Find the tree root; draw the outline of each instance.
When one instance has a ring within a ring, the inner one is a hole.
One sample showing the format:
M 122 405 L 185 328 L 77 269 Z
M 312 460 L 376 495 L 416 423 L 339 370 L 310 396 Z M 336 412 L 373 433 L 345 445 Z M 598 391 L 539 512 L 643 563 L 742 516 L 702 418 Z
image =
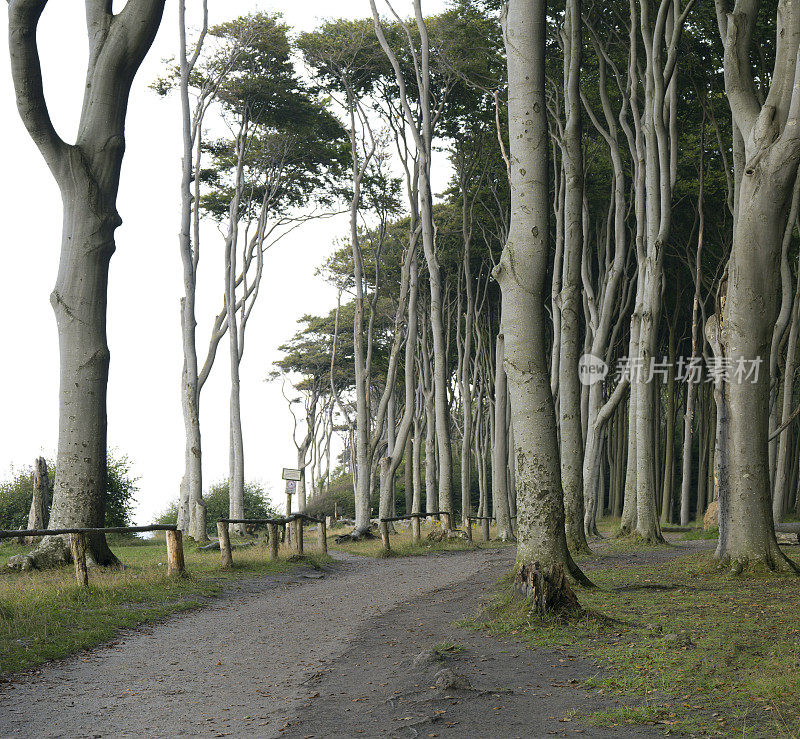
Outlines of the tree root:
M 467 540 L 467 535 L 463 530 L 455 529 L 435 528 L 428 533 L 426 537 L 427 540 L 433 542 L 441 542 L 448 539 L 462 539 Z
M 372 540 L 376 538 L 370 529 L 361 531 L 355 528 L 352 532 L 335 537 L 335 543 L 338 544 L 344 543 L 352 541 Z
M 739 575 L 745 572 L 770 574 L 787 572 L 800 575 L 800 567 L 784 555 L 777 546 L 775 552 L 771 546 L 768 551 L 761 556 L 754 556 L 725 554 L 721 556 L 715 555 L 718 569 L 728 569 L 734 575 Z
M 584 555 L 593 556 L 594 553 L 586 541 L 575 537 L 567 537 L 567 544 L 570 551 L 573 555 L 583 554 Z
M 557 563 L 542 567 L 538 561 L 531 564 L 520 563 L 515 571 L 514 582 L 514 591 L 520 596 L 531 602 L 534 611 L 541 617 L 567 615 L 577 615 L 581 613 L 582 609 L 561 564 Z
M 9 558 L 6 563 L 7 568 L 18 571 L 26 571 L 34 569 L 43 570 L 65 565 L 72 562 L 72 557 L 67 538 L 63 536 L 48 536 L 43 538 L 38 547 L 28 554 L 15 555 Z M 121 564 L 109 548 L 104 535 L 100 534 L 87 535 L 87 566 L 115 566 Z
M 651 531 L 643 533 L 635 529 L 629 536 L 636 542 L 647 545 L 668 545 L 668 543 L 661 533 Z

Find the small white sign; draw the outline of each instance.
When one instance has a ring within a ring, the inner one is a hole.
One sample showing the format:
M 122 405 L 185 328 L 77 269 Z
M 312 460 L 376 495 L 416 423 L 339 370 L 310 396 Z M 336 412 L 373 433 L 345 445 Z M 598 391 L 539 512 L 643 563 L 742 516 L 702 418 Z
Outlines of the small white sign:
M 296 481 L 300 481 L 301 477 L 301 472 L 299 469 L 289 468 L 283 468 L 282 479 L 287 480 Z
M 290 495 L 296 493 L 296 481 L 292 480 L 286 480 L 286 493 Z

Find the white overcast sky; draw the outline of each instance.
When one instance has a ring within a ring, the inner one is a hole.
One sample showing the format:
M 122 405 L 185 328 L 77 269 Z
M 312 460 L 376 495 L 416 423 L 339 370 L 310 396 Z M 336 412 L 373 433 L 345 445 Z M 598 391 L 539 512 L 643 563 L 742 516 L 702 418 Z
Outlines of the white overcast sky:
M 135 81 L 127 124 L 127 147 L 118 206 L 124 222 L 117 232 L 117 250 L 111 262 L 108 330 L 111 359 L 109 394 L 109 444 L 130 456 L 140 481 L 135 520 L 144 524 L 176 497 L 183 469 L 183 432 L 179 392 L 181 366 L 179 300 L 182 290 L 178 247 L 180 139 L 177 99 L 160 100 L 147 86 L 162 72 L 164 59 L 174 55 L 177 44 L 176 4 L 169 0 L 160 32 Z M 0 180 L 0 194 L 6 244 L 0 257 L 0 304 L 7 321 L 0 365 L 0 480 L 41 454 L 54 458 L 57 441 L 58 358 L 56 326 L 48 299 L 56 278 L 60 238 L 61 204 L 58 189 L 16 115 L 6 48 L 0 52 L 0 99 L 4 101 L 4 175 Z M 332 247 L 333 240 L 347 231 L 344 217 L 304 225 L 267 255 L 262 292 L 250 323 L 242 373 L 246 478 L 263 482 L 277 503 L 281 501 L 281 467 L 294 465 L 296 453 L 290 439 L 291 419 L 279 386 L 264 381 L 280 345 L 294 333 L 301 314 L 328 312 L 335 304 L 335 293 L 313 273 Z M 51 0 L 42 18 L 39 37 L 46 92 L 52 116 L 62 137 L 71 142 L 77 127 L 86 63 L 86 38 L 81 0 Z M 324 18 L 368 16 L 369 0 L 210 0 L 212 24 L 253 11 L 281 12 L 291 27 L 308 31 Z M 222 342 L 218 359 L 201 401 L 205 484 L 227 478 L 228 469 L 228 377 L 227 342 Z M 222 253 L 219 242 L 207 237 L 202 255 L 198 315 L 200 335 L 204 337 L 222 296 Z M 445 5 L 444 0 L 424 0 L 425 13 L 439 12 Z M 397 11 L 411 15 L 411 0 L 396 0 Z M 115 11 L 125 3 L 115 0 Z

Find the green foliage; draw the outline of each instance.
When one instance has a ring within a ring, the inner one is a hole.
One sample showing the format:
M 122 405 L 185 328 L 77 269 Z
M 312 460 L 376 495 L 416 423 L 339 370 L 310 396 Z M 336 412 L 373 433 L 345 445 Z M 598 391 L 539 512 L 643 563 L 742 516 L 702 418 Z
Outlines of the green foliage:
M 105 527 L 118 527 L 131 525 L 132 510 L 138 490 L 138 478 L 133 475 L 132 462 L 127 455 L 111 451 L 107 460 L 107 486 Z M 0 483 L 0 529 L 16 529 L 26 526 L 33 497 L 33 466 L 27 466 L 16 472 L 7 480 Z M 53 462 L 48 461 L 48 472 L 51 489 L 50 497 L 52 497 L 52 488 L 56 475 L 56 470 Z
M 207 534 L 216 535 L 216 523 L 220 518 L 229 518 L 229 482 L 225 480 L 215 484 L 204 494 L 204 500 L 206 504 L 207 526 Z M 254 482 L 246 482 L 243 496 L 244 518 L 268 518 L 278 515 L 276 510 L 271 503 L 269 496 L 261 484 Z M 176 499 L 168 505 L 164 512 L 157 517 L 155 522 L 159 524 L 177 524 L 178 503 Z
M 339 469 L 332 474 L 329 489 L 326 494 L 321 494 L 308 504 L 307 511 L 311 516 L 333 516 L 335 510 L 340 517 L 353 518 L 355 514 L 352 476 Z
M 265 203 L 272 213 L 306 205 L 314 199 L 329 205 L 338 191 L 337 181 L 350 155 L 344 130 L 328 109 L 328 102 L 296 74 L 292 57 L 293 51 L 287 28 L 278 15 L 257 13 L 215 26 L 209 31 L 223 49 L 204 62 L 195 84 L 201 86 L 218 77 L 222 77 L 218 95 L 222 110 L 236 136 L 205 143 L 203 147 L 212 164 L 201 173 L 206 188 L 200 201 L 205 212 L 220 221 L 229 215 L 231 201 L 238 186 L 245 192 L 239 214 L 243 220 L 255 220 Z M 242 180 L 237 182 L 240 158 L 243 165 Z
M 135 497 L 139 490 L 138 483 L 140 478 L 132 476 L 132 463 L 127 455 L 116 456 L 113 452 L 108 455 L 107 468 L 107 489 L 105 523 L 106 527 L 118 527 L 131 525 L 131 515 Z
M 0 483 L 0 528 L 9 530 L 27 526 L 28 518 L 33 495 L 33 466 L 27 466 L 17 472 L 13 472 L 10 478 Z M 52 465 L 48 463 L 51 483 L 53 479 L 53 470 Z

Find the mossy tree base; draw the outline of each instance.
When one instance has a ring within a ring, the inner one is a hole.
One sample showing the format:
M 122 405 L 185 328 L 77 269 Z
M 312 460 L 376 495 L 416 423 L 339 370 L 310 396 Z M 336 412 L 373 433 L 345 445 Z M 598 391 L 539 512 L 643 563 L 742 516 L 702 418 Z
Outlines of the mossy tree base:
M 519 563 L 515 570 L 513 587 L 516 594 L 531 602 L 534 611 L 541 617 L 579 613 L 582 609 L 574 592 L 571 587 L 564 569 L 560 564 L 556 563 L 544 567 L 538 562 L 531 563 Z
M 41 542 L 38 547 L 28 554 L 15 555 L 9 558 L 6 565 L 9 569 L 23 571 L 35 569 L 42 570 L 62 566 L 72 562 L 72 557 L 68 541 L 62 536 L 46 536 Z M 121 563 L 111 551 L 107 544 L 105 536 L 101 534 L 92 534 L 87 536 L 87 564 L 97 566 L 115 566 Z

